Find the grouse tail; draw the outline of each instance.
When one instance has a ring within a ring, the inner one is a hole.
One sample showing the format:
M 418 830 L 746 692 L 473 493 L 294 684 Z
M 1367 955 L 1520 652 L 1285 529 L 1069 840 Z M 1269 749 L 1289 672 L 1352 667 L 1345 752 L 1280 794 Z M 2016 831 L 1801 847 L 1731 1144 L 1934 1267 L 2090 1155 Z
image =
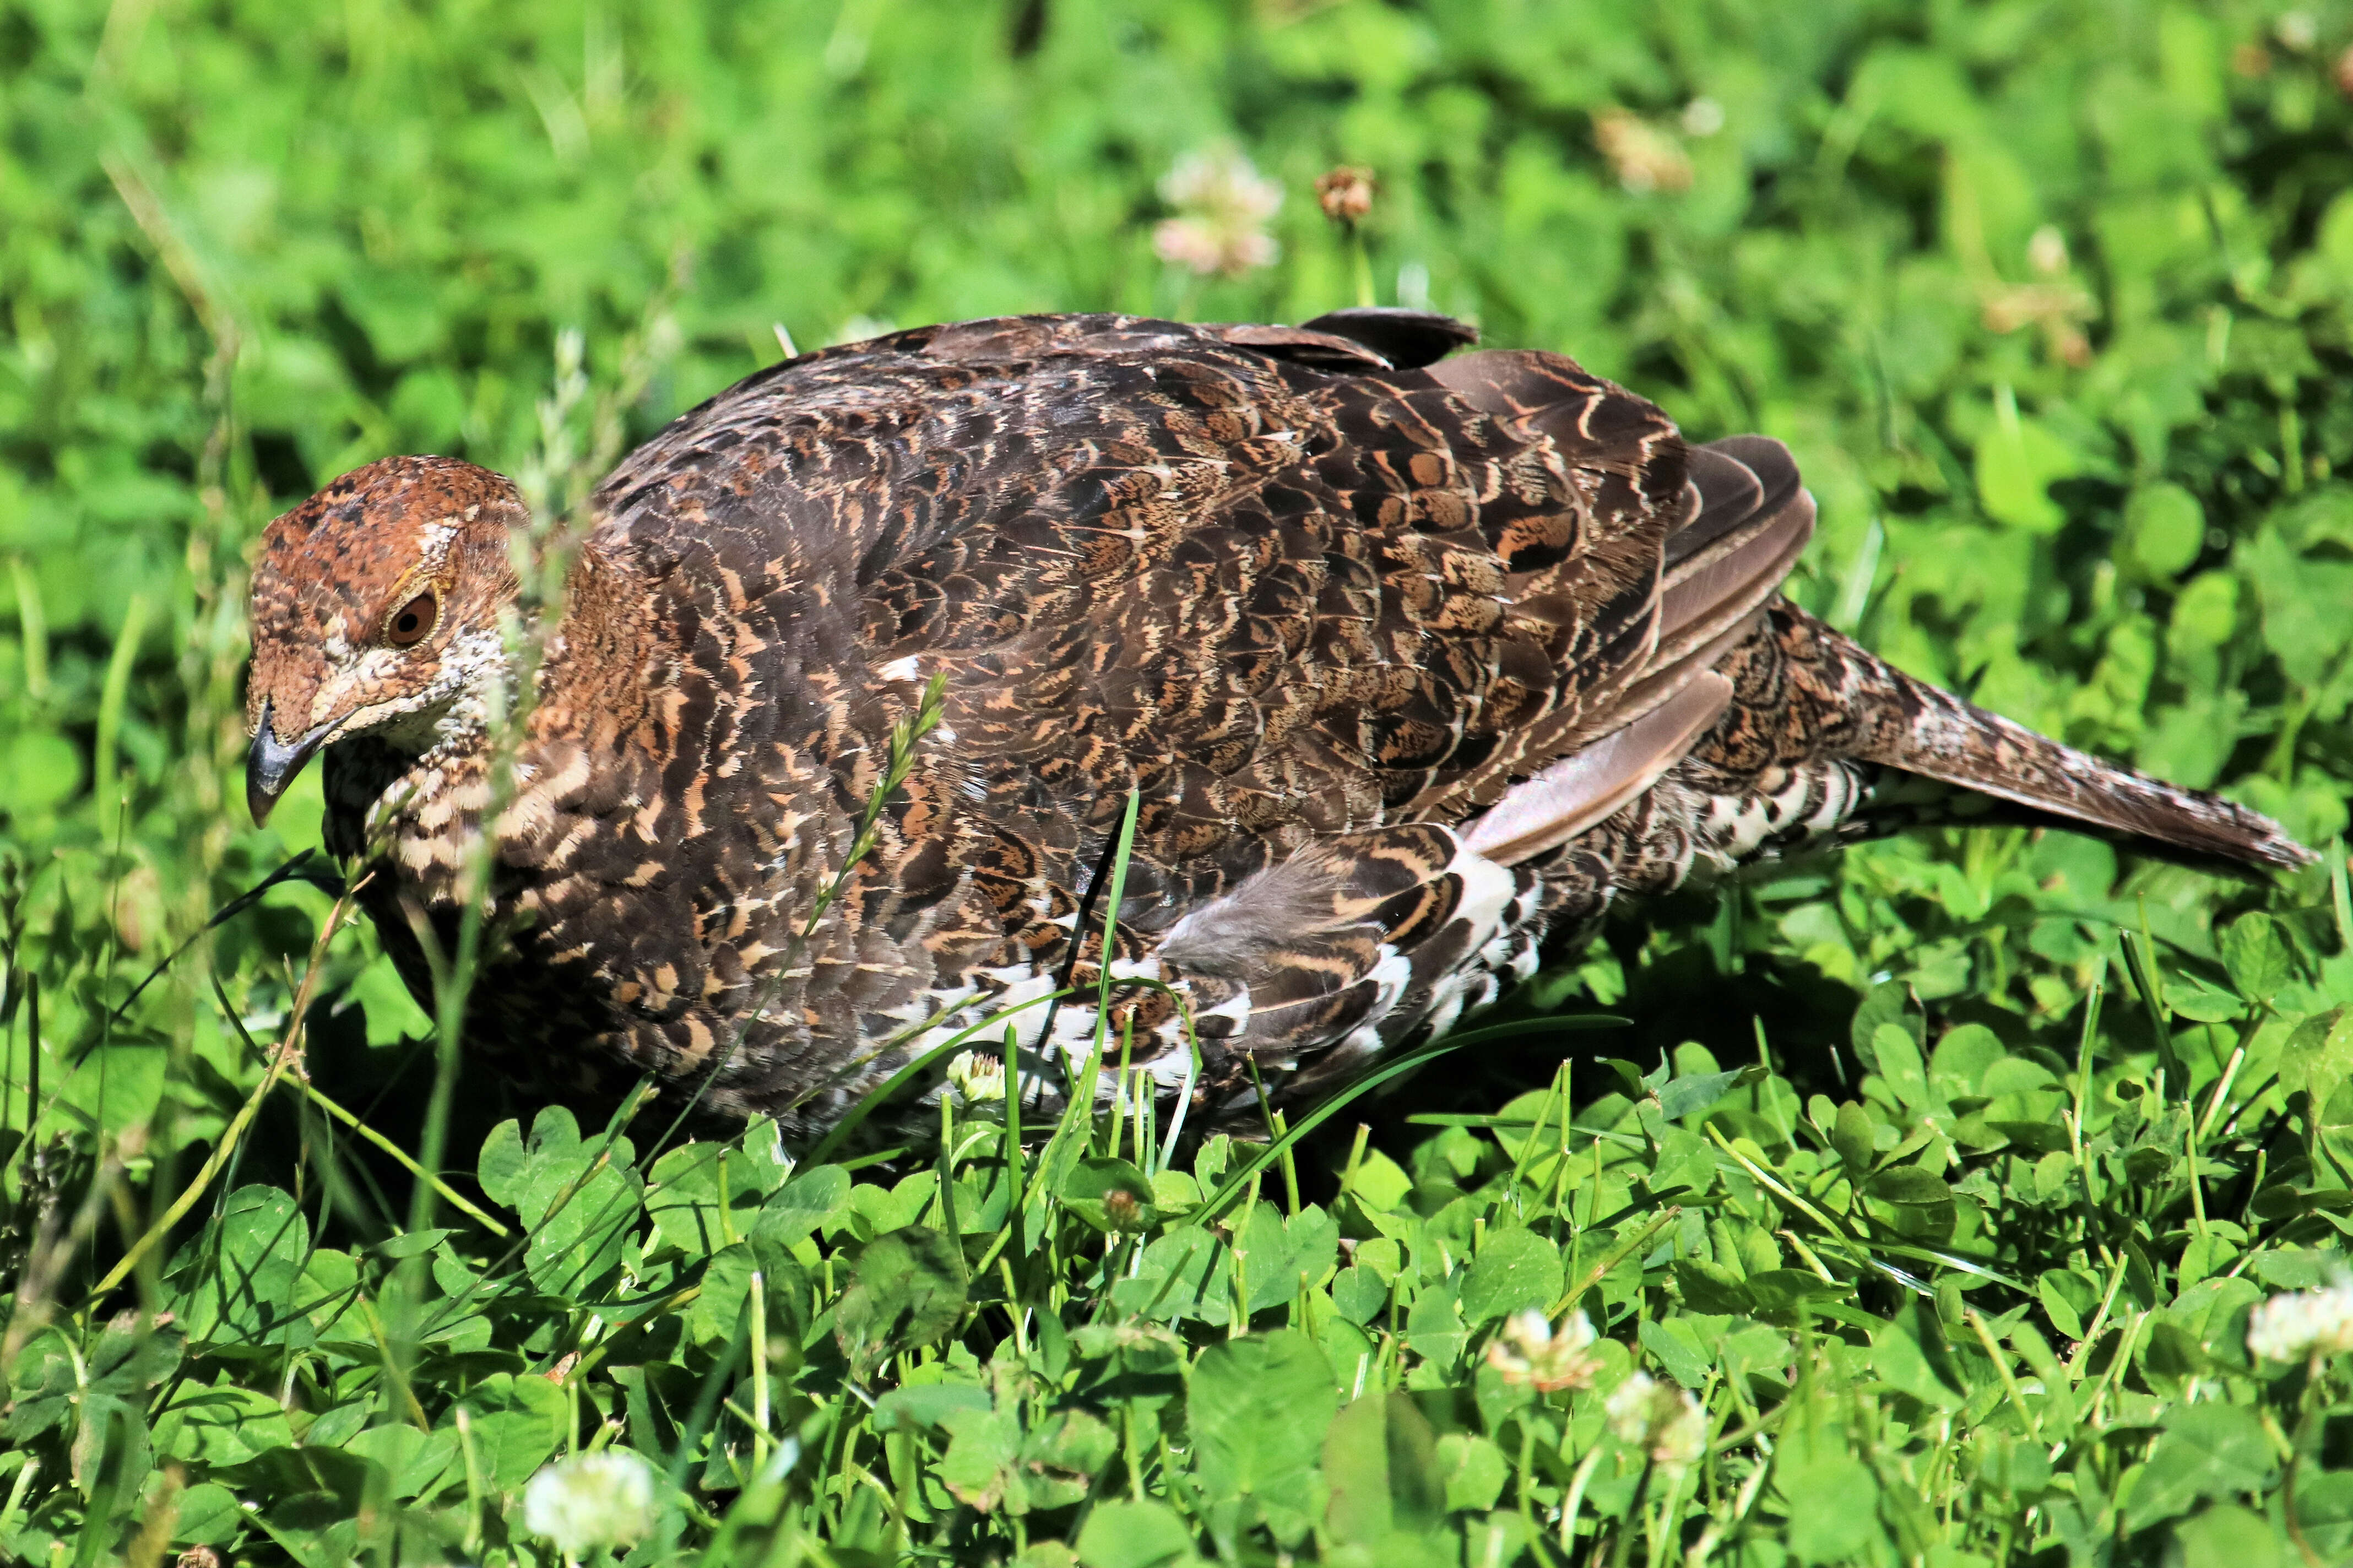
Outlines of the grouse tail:
M 1849 642 L 1842 652 L 1866 681 L 1881 686 L 1868 740 L 1854 750 L 1859 759 L 1972 792 L 2019 809 L 2027 819 L 2051 819 L 2137 840 L 2178 858 L 2291 870 L 2311 863 L 2317 857 L 2262 815 L 2210 793 L 2186 789 L 2075 750 L 1948 693 L 1905 676 Z

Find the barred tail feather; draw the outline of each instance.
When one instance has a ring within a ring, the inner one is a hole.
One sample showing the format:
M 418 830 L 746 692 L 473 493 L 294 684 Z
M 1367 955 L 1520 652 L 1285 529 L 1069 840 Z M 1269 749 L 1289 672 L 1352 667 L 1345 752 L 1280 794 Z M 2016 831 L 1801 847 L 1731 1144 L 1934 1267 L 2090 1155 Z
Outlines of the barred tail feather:
M 1857 755 L 1862 760 L 1957 786 L 2060 819 L 2153 842 L 2188 857 L 2290 870 L 2311 863 L 2316 857 L 2267 817 L 2211 794 L 2185 789 L 2066 746 L 1881 664 L 1902 721 L 1882 726 Z

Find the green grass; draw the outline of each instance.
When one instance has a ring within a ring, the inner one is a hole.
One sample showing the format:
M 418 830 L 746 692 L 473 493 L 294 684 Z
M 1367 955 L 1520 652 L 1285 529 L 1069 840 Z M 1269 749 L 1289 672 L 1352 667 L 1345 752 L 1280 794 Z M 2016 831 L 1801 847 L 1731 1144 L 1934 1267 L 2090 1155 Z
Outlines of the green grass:
M 0 1558 L 146 1564 L 198 1543 L 247 1563 L 560 1562 L 526 1522 L 525 1482 L 565 1453 L 634 1452 L 652 1475 L 651 1531 L 628 1562 L 1433 1563 L 2295 1565 L 2353 1559 L 2353 1377 L 2331 1360 L 2254 1358 L 2247 1320 L 2263 1297 L 2328 1283 L 2353 1207 L 2353 924 L 2341 859 L 2281 884 L 2219 881 L 2063 836 L 1934 834 L 1653 910 L 1555 964 L 1427 1069 L 1271 1142 L 1165 1145 L 1148 1118 L 1006 1129 L 1004 1102 L 971 1102 L 885 1163 L 786 1149 L 762 1126 L 726 1144 L 678 1141 L 655 1114 L 607 1130 L 439 1072 L 434 1028 L 309 863 L 236 904 L 318 837 L 315 783 L 255 830 L 238 803 L 244 559 L 263 521 L 332 473 L 389 451 L 448 451 L 501 468 L 555 511 L 622 446 L 776 353 L 891 324 L 1051 308 L 1295 321 L 1370 294 L 1474 317 L 1494 344 L 1560 349 L 1655 397 L 1699 437 L 1760 428 L 1791 442 L 1822 505 L 1796 596 L 1907 667 L 2054 734 L 2257 805 L 2316 844 L 2342 835 L 2353 764 L 2353 113 L 2337 82 L 2353 8 L 2058 0 L 1984 5 L 1114 0 L 624 5 L 0 1 Z M 1282 186 L 1271 266 L 1202 279 L 1155 256 L 1163 175 L 1227 144 Z M 1339 163 L 1376 172 L 1376 205 L 1356 237 L 1325 225 L 1312 183 Z M 1585 1351 L 1509 1326 L 1528 1307 L 1599 1329 Z

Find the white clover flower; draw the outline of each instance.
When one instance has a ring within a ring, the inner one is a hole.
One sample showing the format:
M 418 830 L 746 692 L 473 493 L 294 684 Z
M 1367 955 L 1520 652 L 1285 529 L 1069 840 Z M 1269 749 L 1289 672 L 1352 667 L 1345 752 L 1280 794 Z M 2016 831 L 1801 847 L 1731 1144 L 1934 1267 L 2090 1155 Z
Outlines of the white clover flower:
M 2343 1279 L 2320 1289 L 2276 1295 L 2254 1307 L 2249 1318 L 2247 1347 L 2256 1357 L 2287 1363 L 2312 1357 L 2328 1357 L 2353 1349 L 2353 1279 Z
M 1609 1395 L 1604 1406 L 1611 1432 L 1629 1444 L 1641 1442 L 1649 1432 L 1651 1403 L 1660 1385 L 1645 1373 L 1636 1371 Z
M 1272 263 L 1280 248 L 1263 227 L 1282 204 L 1282 187 L 1261 175 L 1248 158 L 1233 148 L 1185 154 L 1160 184 L 1161 195 L 1179 214 L 1159 224 L 1154 231 L 1155 250 L 1163 259 L 1204 275 L 1236 276 Z
M 1544 1313 L 1532 1309 L 1514 1314 L 1486 1350 L 1488 1363 L 1497 1369 L 1508 1383 L 1532 1384 L 1539 1393 L 1591 1386 L 1600 1363 L 1588 1352 L 1599 1338 L 1583 1310 L 1573 1312 L 1556 1331 Z
M 1710 137 L 1722 130 L 1725 122 L 1725 113 L 1721 104 L 1712 98 L 1703 96 L 1693 99 L 1685 107 L 1681 117 L 1682 127 L 1686 134 L 1697 138 Z
M 1705 1450 L 1706 1423 L 1704 1412 L 1687 1393 L 1678 1388 L 1673 1391 L 1676 1410 L 1672 1417 L 1661 1427 L 1651 1442 L 1651 1452 L 1653 1460 L 1670 1472 L 1678 1472 L 1699 1461 Z
M 627 1546 L 649 1533 L 655 1522 L 652 1475 L 649 1466 L 635 1453 L 620 1449 L 575 1455 L 543 1468 L 528 1482 L 522 1497 L 525 1529 L 554 1542 L 569 1558 L 602 1547 Z
M 1001 1103 L 1007 1097 L 1005 1064 L 1001 1057 L 993 1053 L 967 1051 L 958 1054 L 946 1067 L 946 1079 L 960 1106 L 966 1107 L 982 1104 Z
M 2029 262 L 2034 272 L 2046 277 L 2057 277 L 2068 271 L 2072 260 L 2063 233 L 2054 226 L 2046 224 L 2038 227 L 2030 237 L 2028 247 Z
M 1654 1464 L 1676 1472 L 1696 1461 L 1704 1449 L 1705 1417 L 1687 1392 L 1673 1384 L 1662 1384 L 1637 1371 L 1609 1396 L 1605 1407 L 1610 1428 L 1624 1443 L 1643 1447 Z

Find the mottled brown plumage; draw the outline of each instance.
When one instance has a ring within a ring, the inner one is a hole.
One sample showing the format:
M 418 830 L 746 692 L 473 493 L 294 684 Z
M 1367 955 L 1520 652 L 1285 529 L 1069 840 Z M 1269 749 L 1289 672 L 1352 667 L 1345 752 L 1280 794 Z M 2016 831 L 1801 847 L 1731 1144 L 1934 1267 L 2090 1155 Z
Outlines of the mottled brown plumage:
M 331 847 L 375 872 L 362 895 L 413 988 L 427 991 L 424 942 L 454 935 L 460 876 L 492 805 L 491 949 L 469 1022 L 469 1044 L 546 1094 L 607 1097 L 648 1069 L 725 1115 L 772 1114 L 804 1134 L 953 1029 L 1101 971 L 1100 913 L 1079 916 L 1132 790 L 1139 826 L 1109 962 L 1115 1012 L 1163 1091 L 1218 1113 L 1249 1102 L 1250 1065 L 1293 1096 L 1492 998 L 1550 931 L 1588 927 L 1614 900 L 1918 818 L 1880 787 L 1896 774 L 1943 782 L 2023 817 L 2070 821 L 2207 857 L 2286 867 L 2306 857 L 2262 817 L 2078 754 L 1904 677 L 1775 595 L 1812 529 L 1812 506 L 1784 448 L 1756 437 L 1691 447 L 1655 407 L 1552 354 L 1452 352 L 1472 334 L 1427 314 L 1346 310 L 1303 327 L 1198 327 L 1108 315 L 1005 319 L 906 331 L 777 364 L 678 419 L 598 488 L 503 794 L 492 724 L 515 679 L 499 616 L 517 594 L 509 548 L 525 512 L 505 479 L 448 458 L 390 458 L 351 474 L 270 526 L 255 581 L 251 797 L 259 816 L 311 753 L 324 748 Z M 839 900 L 799 939 L 886 762 L 887 738 L 939 676 L 945 710 Z M 1054 1098 L 1095 1026 L 1091 1005 L 1018 1013 L 1034 1086 Z

